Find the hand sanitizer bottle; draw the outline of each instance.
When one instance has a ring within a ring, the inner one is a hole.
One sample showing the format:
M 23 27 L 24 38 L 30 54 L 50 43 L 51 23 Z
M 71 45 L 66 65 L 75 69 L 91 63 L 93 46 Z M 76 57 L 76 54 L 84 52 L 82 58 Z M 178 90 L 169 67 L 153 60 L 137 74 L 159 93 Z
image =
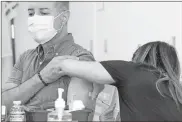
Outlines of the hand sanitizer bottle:
M 58 88 L 58 98 L 55 102 L 55 108 L 58 115 L 58 121 L 61 121 L 62 119 L 63 114 L 65 106 L 65 102 L 63 98 L 62 99 L 62 94 L 64 90 L 65 89 Z

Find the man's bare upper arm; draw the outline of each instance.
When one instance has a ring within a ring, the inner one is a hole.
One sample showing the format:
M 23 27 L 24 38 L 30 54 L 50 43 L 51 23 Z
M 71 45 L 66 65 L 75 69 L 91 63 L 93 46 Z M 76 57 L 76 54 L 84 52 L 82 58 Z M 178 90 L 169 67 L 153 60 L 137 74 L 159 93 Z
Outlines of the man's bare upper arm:
M 104 85 L 102 85 L 103 87 L 100 87 L 101 84 L 92 84 L 94 83 L 87 81 L 82 80 L 84 79 L 75 78 L 77 77 L 72 77 L 68 88 L 68 93 L 67 98 L 69 104 L 69 101 L 73 99 L 73 95 L 75 99 L 78 99 L 83 101 L 84 105 L 88 108 L 93 109 L 95 108 L 95 104 L 96 100 L 94 99 L 93 101 L 91 98 L 90 93 L 92 93 L 94 91 L 96 95 L 97 96 L 104 88 Z M 79 49 L 72 54 L 73 55 L 74 55 L 80 58 L 80 60 L 89 61 L 93 61 L 95 60 L 92 54 L 86 50 L 83 49 L 79 50 Z
M 87 81 L 82 80 L 84 79 L 75 78 L 77 77 L 72 77 L 68 88 L 68 92 L 67 97 L 68 103 L 72 101 L 71 100 L 75 99 L 78 100 L 82 100 L 83 104 L 84 102 L 85 107 L 92 109 L 95 107 L 95 101 L 91 100 L 91 97 L 89 96 L 89 92 L 92 92 L 93 86 L 92 88 L 92 83 Z

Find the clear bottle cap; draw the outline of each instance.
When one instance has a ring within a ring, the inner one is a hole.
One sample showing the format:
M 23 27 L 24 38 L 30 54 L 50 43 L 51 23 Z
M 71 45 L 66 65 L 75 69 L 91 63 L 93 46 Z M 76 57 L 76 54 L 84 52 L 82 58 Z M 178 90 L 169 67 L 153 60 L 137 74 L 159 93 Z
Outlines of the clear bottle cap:
M 13 101 L 13 104 L 20 105 L 21 103 L 21 101 Z

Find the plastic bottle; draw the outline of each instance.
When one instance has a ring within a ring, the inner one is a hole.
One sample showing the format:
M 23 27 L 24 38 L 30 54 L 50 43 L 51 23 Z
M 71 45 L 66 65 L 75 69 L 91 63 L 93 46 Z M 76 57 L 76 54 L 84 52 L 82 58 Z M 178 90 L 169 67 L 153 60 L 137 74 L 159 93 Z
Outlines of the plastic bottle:
M 64 91 L 64 89 L 58 88 L 58 98 L 55 102 L 55 108 L 58 115 L 58 121 L 61 121 L 62 119 L 63 114 L 65 106 L 65 102 L 63 98 L 62 99 L 62 94 Z
M 9 121 L 11 122 L 15 121 L 18 122 L 26 121 L 26 118 L 24 109 L 21 105 L 21 101 L 13 101 L 13 105 L 11 109 L 10 110 Z

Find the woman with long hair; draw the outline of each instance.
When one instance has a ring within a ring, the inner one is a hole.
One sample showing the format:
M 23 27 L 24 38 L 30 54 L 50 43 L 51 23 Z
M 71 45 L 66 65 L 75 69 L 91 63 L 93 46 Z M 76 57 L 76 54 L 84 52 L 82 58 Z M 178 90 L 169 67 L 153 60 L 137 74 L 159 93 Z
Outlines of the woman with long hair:
M 66 75 L 77 77 L 87 80 L 89 82 L 93 82 L 103 84 L 108 84 L 116 86 L 118 90 L 119 95 L 120 107 L 120 115 L 122 121 L 128 121 L 135 120 L 142 121 L 182 121 L 182 87 L 180 83 L 180 66 L 178 58 L 174 47 L 164 42 L 157 41 L 148 43 L 138 48 L 134 54 L 131 62 L 124 61 L 118 60 L 113 61 L 93 62 L 80 61 L 76 59 L 78 58 L 68 56 L 64 57 L 60 57 L 60 62 L 59 64 L 61 72 Z

